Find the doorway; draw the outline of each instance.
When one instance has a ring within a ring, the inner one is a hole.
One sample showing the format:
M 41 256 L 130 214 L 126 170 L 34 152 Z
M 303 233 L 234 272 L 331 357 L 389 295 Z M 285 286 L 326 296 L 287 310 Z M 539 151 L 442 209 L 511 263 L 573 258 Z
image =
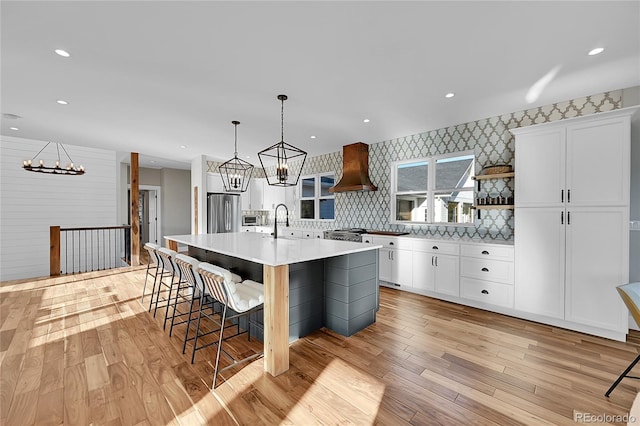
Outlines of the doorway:
M 140 185 L 139 190 L 139 225 L 140 229 L 139 233 L 140 243 L 140 247 L 143 247 L 145 243 L 150 242 L 162 245 L 159 241 L 162 241 L 161 222 L 161 186 Z M 127 197 L 127 204 L 131 205 L 130 188 L 129 187 Z M 130 219 L 126 222 L 130 224 Z
M 142 247 L 147 242 L 158 244 L 158 219 L 157 215 L 158 207 L 158 198 L 156 190 L 140 190 L 139 199 L 139 212 L 140 234 L 140 242 Z

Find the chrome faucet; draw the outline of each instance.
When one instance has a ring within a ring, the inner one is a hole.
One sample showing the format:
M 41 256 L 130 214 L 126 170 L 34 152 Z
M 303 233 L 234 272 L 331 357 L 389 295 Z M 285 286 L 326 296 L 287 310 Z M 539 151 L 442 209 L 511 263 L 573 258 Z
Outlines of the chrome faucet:
M 275 208 L 274 219 L 274 231 L 273 236 L 274 234 L 274 239 L 277 239 L 278 235 L 277 229 L 277 225 L 278 221 L 277 216 L 278 208 L 281 206 L 285 208 L 286 214 L 286 226 L 289 227 L 289 219 L 288 215 L 289 215 L 288 209 L 286 205 L 281 203 L 282 204 L 278 204 Z

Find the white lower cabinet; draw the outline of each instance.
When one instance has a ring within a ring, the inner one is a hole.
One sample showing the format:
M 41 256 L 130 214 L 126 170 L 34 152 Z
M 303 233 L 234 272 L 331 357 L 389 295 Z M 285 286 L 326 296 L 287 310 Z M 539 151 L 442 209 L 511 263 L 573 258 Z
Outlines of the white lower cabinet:
M 416 240 L 413 245 L 413 288 L 420 290 L 433 291 L 452 296 L 459 296 L 460 292 L 459 258 L 458 254 L 459 250 L 459 245 L 455 243 L 442 242 L 429 240 L 425 241 Z
M 565 253 L 564 208 L 550 207 L 548 208 L 528 208 L 516 209 L 515 220 L 517 231 L 515 238 L 515 281 L 516 285 L 515 298 L 515 309 L 522 311 L 554 318 L 564 319 L 565 301 L 564 279 L 565 273 Z
M 459 296 L 460 288 L 459 256 L 443 255 L 433 255 L 434 286 L 436 292 L 454 296 Z
M 387 282 L 402 287 L 412 287 L 413 275 L 413 254 L 411 250 L 407 248 L 395 248 L 398 247 L 408 247 L 407 243 L 402 241 L 402 239 L 386 237 L 374 237 L 371 239 L 374 244 L 382 244 L 383 248 L 379 250 L 379 280 Z
M 628 240 L 629 236 L 628 225 L 628 209 L 624 207 L 584 207 L 570 210 L 566 228 L 566 263 L 565 316 L 566 320 L 589 326 L 627 333 L 628 313 L 616 290 L 618 285 L 628 282 Z
M 460 284 L 460 297 L 481 302 L 485 304 L 508 308 L 514 308 L 514 251 L 512 246 L 484 244 L 464 244 L 461 251 Z
M 571 323 L 626 334 L 628 325 L 627 312 L 615 288 L 628 280 L 628 208 L 613 207 L 546 208 L 524 208 L 516 210 L 516 222 L 518 231 L 516 235 L 516 309 L 570 322 L 565 325 L 572 329 Z
M 514 289 L 513 285 L 499 283 L 483 280 L 479 280 L 466 277 L 462 277 L 460 284 L 460 292 L 461 297 L 482 302 L 487 304 L 510 308 L 513 306 L 514 293 Z
M 390 249 L 384 248 L 379 250 L 380 280 L 395 284 L 402 287 L 412 287 L 412 252 L 408 250 Z

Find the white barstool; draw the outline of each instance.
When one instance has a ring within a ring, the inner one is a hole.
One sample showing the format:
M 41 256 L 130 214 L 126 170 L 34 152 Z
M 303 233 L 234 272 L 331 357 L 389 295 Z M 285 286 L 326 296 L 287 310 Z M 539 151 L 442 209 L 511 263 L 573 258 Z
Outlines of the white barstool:
M 153 276 L 153 285 L 151 295 L 153 295 L 155 288 L 159 270 L 159 263 L 158 256 L 156 252 L 160 247 L 159 245 L 152 243 L 148 242 L 144 245 L 144 249 L 148 252 L 148 263 L 145 277 L 145 281 L 143 289 L 143 293 L 141 299 L 142 304 L 146 295 L 146 287 L 149 276 Z M 151 309 L 151 305 L 149 309 Z
M 183 349 L 184 354 L 186 350 L 186 342 L 190 340 L 194 341 L 192 350 L 191 363 L 195 362 L 196 351 L 206 348 L 213 345 L 217 344 L 217 341 L 210 341 L 206 343 L 198 345 L 198 340 L 214 333 L 219 333 L 223 323 L 220 319 L 222 315 L 222 309 L 218 309 L 219 316 L 217 318 L 215 306 L 222 304 L 210 292 L 209 288 L 204 284 L 199 269 L 200 262 L 198 260 L 197 264 L 192 264 L 196 286 L 199 295 L 198 300 L 198 308 L 195 318 L 193 318 L 193 303 L 195 299 L 192 300 Z M 242 281 L 240 276 L 224 269 L 210 264 L 211 268 L 215 268 L 220 274 L 224 274 L 233 285 Z M 214 328 L 207 331 L 201 331 L 201 325 L 203 317 L 209 320 L 216 326 Z M 195 320 L 195 332 L 193 338 L 189 338 L 190 323 Z M 211 305 L 211 314 L 208 314 L 205 308 L 207 305 Z M 230 325 L 225 325 L 226 328 L 236 326 L 232 324 Z
M 200 276 L 196 271 L 200 261 L 192 257 L 180 254 L 177 254 L 173 260 L 180 272 L 181 277 L 188 285 L 188 295 L 183 292 L 180 296 L 185 300 L 190 302 L 189 313 L 179 314 L 178 316 L 186 315 L 187 319 L 179 322 L 175 322 L 176 316 L 176 310 L 174 309 L 169 335 L 172 335 L 173 326 L 185 323 L 187 324 L 185 334 L 182 353 L 186 353 L 186 345 L 188 340 L 193 340 L 188 338 L 189 333 L 193 316 L 194 301 L 198 300 L 200 304 L 204 304 L 208 295 L 203 286 Z M 210 303 L 213 303 L 212 298 Z
M 212 388 L 215 390 L 218 374 L 241 363 L 249 361 L 263 355 L 263 351 L 242 359 L 236 359 L 227 352 L 222 350 L 223 341 L 247 332 L 250 341 L 251 319 L 249 315 L 263 308 L 264 300 L 264 292 L 261 284 L 251 281 L 239 283 L 233 282 L 229 271 L 207 263 L 201 263 L 198 268 L 204 284 L 214 298 L 218 300 L 223 306 L 217 351 Z M 223 326 L 227 320 L 237 320 L 241 317 L 248 317 L 247 330 L 241 332 L 238 320 L 238 333 L 223 338 L 224 330 L 229 327 Z M 219 371 L 219 364 L 221 351 L 233 362 Z M 235 310 L 235 314 L 227 316 L 228 309 Z
M 166 329 L 167 322 L 170 316 L 169 313 L 169 308 L 172 307 L 175 311 L 177 300 L 177 296 L 186 282 L 181 278 L 179 270 L 175 264 L 173 259 L 177 256 L 177 252 L 167 248 L 159 248 L 157 252 L 163 272 L 156 294 L 156 299 L 154 311 L 154 317 L 155 317 L 158 307 L 165 307 L 165 316 L 163 324 L 163 329 Z M 163 299 L 164 304 L 159 306 L 160 296 L 163 291 L 163 286 L 167 288 L 164 291 L 168 291 L 167 299 Z M 170 277 L 168 284 L 163 278 Z

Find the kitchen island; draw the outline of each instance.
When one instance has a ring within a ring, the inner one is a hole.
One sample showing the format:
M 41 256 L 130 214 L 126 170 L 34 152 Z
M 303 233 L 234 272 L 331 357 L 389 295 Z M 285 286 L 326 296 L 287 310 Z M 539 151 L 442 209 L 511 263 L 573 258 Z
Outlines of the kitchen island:
M 290 332 L 290 314 L 297 317 L 300 311 L 318 309 L 317 314 L 293 323 L 302 334 L 324 326 L 346 336 L 350 335 L 374 322 L 378 304 L 378 249 L 383 246 L 351 242 L 316 239 L 294 239 L 283 237 L 276 239 L 267 234 L 246 233 L 230 233 L 169 236 L 165 237 L 170 248 L 176 250 L 179 243 L 189 247 L 189 254 L 199 259 L 239 272 L 243 277 L 264 282 L 264 317 L 263 321 L 264 369 L 275 377 L 289 369 L 289 343 L 302 335 Z M 290 303 L 290 289 L 295 298 L 291 302 L 310 296 L 306 301 L 307 305 Z M 258 276 L 261 268 L 262 276 Z

